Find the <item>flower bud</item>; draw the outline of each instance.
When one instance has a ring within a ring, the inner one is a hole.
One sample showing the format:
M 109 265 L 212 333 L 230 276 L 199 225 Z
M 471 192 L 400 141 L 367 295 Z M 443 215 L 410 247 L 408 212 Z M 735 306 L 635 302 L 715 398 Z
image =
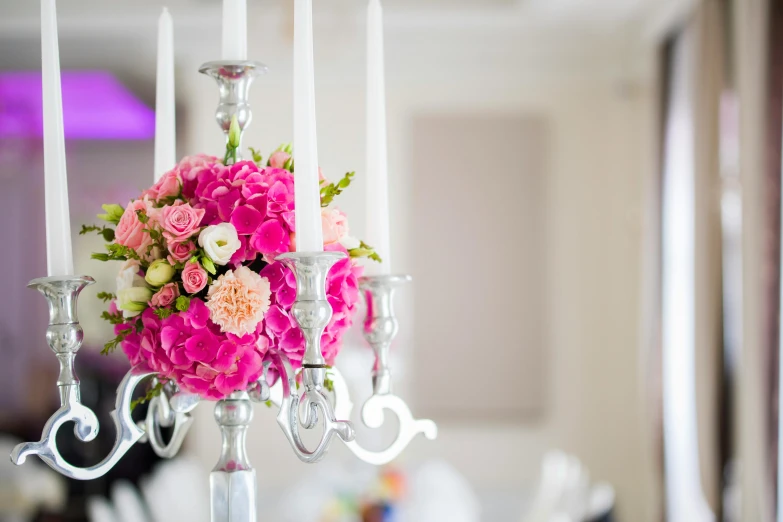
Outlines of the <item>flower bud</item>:
M 173 266 L 164 259 L 158 259 L 151 264 L 146 273 L 145 278 L 146 282 L 153 286 L 158 287 L 162 286 L 171 281 L 176 272 Z
M 106 213 L 104 214 L 99 214 L 97 217 L 100 219 L 108 222 L 117 224 L 120 220 L 124 213 L 124 210 L 122 206 L 115 204 L 105 204 L 101 206 Z
M 118 291 L 117 308 L 123 311 L 125 317 L 132 317 L 143 311 L 148 307 L 148 303 L 153 295 L 153 291 L 146 287 L 132 287 Z
M 228 143 L 231 148 L 235 149 L 240 146 L 240 141 L 241 131 L 236 114 L 232 116 L 229 132 L 228 139 Z

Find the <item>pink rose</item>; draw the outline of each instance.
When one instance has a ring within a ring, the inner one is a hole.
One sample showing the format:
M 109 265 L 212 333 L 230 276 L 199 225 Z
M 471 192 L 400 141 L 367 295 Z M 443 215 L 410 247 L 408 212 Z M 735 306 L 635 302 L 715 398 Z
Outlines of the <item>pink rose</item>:
M 115 243 L 134 249 L 141 257 L 146 257 L 148 248 L 152 245 L 153 241 L 149 233 L 144 231 L 149 226 L 142 223 L 139 219 L 137 211 L 144 210 L 148 215 L 151 208 L 150 201 L 146 199 L 135 200 L 129 203 L 118 224 L 115 231 Z
M 329 245 L 338 243 L 349 233 L 349 229 L 346 215 L 338 209 L 323 208 L 322 211 L 322 222 L 324 245 Z
M 269 165 L 273 168 L 279 169 L 283 169 L 286 163 L 291 158 L 290 154 L 284 151 L 277 151 L 270 156 L 269 161 Z
M 150 301 L 150 305 L 157 308 L 166 307 L 172 304 L 175 300 L 180 295 L 178 285 L 175 283 L 169 283 L 164 286 L 156 293 L 152 297 Z
M 192 236 L 198 231 L 202 219 L 205 213 L 205 209 L 195 209 L 187 203 L 178 202 L 173 205 L 163 207 L 160 214 L 160 224 L 163 229 L 163 234 L 166 239 L 171 242 L 184 242 Z
M 202 268 L 198 262 L 189 262 L 186 265 L 182 273 L 183 286 L 186 292 L 193 294 L 198 293 L 206 287 L 208 276 L 206 270 Z
M 147 196 L 154 201 L 158 201 L 165 198 L 179 195 L 182 185 L 182 180 L 177 170 L 171 170 L 163 175 L 151 188 L 142 193 L 143 196 Z
M 180 262 L 184 262 L 190 259 L 195 251 L 195 246 L 193 242 L 187 241 L 188 242 L 169 243 L 168 247 L 169 249 L 169 253 L 168 260 L 170 264 L 174 265 Z

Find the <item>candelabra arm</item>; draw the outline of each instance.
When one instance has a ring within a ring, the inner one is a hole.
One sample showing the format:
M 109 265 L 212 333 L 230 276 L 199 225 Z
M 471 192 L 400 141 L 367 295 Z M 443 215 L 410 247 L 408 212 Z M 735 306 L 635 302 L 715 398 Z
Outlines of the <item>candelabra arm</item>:
M 305 337 L 306 347 L 302 363 L 302 380 L 304 391 L 300 397 L 296 390 L 295 374 L 285 356 L 277 356 L 275 364 L 282 378 L 283 397 L 278 418 L 278 422 L 298 457 L 305 462 L 315 462 L 323 458 L 335 434 L 345 442 L 353 440 L 354 432 L 350 422 L 336 419 L 331 403 L 324 393 L 324 382 L 327 366 L 321 351 L 321 337 L 332 316 L 332 310 L 326 298 L 326 281 L 329 270 L 338 261 L 346 257 L 342 252 L 324 252 L 304 253 L 298 252 L 281 255 L 277 258 L 294 272 L 297 282 L 297 299 L 292 308 L 293 314 Z M 318 422 L 319 410 L 324 414 L 324 429 L 322 437 L 315 450 L 309 451 L 302 442 L 299 433 L 299 425 L 308 430 L 314 428 Z M 300 403 L 304 409 L 304 417 L 300 419 L 299 413 Z
M 253 408 L 247 392 L 235 392 L 227 398 L 218 402 L 215 408 L 215 418 L 220 428 L 223 440 L 220 459 L 210 475 L 211 500 L 212 510 L 211 522 L 255 522 L 257 509 L 256 500 L 257 491 L 255 470 L 251 466 L 246 453 L 246 438 L 247 430 L 253 416 Z
M 366 450 L 355 440 L 346 444 L 355 455 L 365 462 L 376 465 L 384 465 L 395 459 L 420 432 L 433 441 L 437 436 L 437 427 L 434 422 L 428 419 L 417 420 L 413 416 L 407 404 L 399 397 L 392 393 L 392 376 L 389 360 L 390 347 L 398 332 L 398 323 L 393 306 L 393 296 L 398 287 L 411 281 L 411 276 L 376 276 L 360 278 L 360 289 L 365 298 L 367 309 L 367 314 L 364 324 L 364 337 L 374 350 L 376 358 L 373 370 L 373 394 L 362 406 L 361 414 L 363 423 L 370 428 L 379 428 L 383 425 L 385 417 L 384 411 L 389 410 L 397 416 L 399 421 L 399 430 L 396 438 L 385 450 L 379 451 Z M 350 418 L 352 406 L 344 379 L 335 368 L 329 370 L 333 384 L 336 401 L 336 414 L 346 418 Z
M 224 133 L 227 141 L 232 119 L 236 116 L 240 131 L 240 144 L 237 160 L 241 159 L 239 153 L 241 149 L 242 133 L 252 120 L 252 113 L 249 101 L 249 89 L 255 78 L 267 72 L 267 67 L 261 63 L 250 61 L 215 61 L 205 63 L 198 71 L 215 79 L 219 87 L 220 101 L 215 116 L 218 124 Z
M 97 465 L 86 468 L 75 467 L 63 459 L 56 447 L 56 433 L 64 423 L 73 422 L 75 437 L 86 442 L 96 439 L 99 429 L 99 424 L 94 412 L 81 403 L 79 381 L 74 368 L 75 357 L 83 341 L 83 331 L 78 321 L 77 302 L 80 292 L 95 281 L 87 276 L 38 278 L 30 282 L 28 286 L 41 292 L 47 300 L 49 313 L 49 324 L 46 335 L 48 344 L 58 359 L 60 368 L 57 384 L 60 394 L 61 406 L 44 425 L 41 441 L 18 444 L 10 455 L 13 464 L 22 465 L 29 455 L 37 455 L 53 469 L 73 479 L 90 480 L 102 476 L 112 468 L 131 446 L 143 437 L 144 432 L 131 418 L 130 407 L 133 391 L 138 384 L 153 373 L 130 370 L 119 386 L 116 402 L 116 409 L 111 413 L 116 429 L 115 446 L 106 458 Z
M 54 470 L 70 478 L 80 480 L 93 480 L 106 474 L 132 446 L 144 436 L 145 432 L 132 420 L 130 407 L 133 392 L 137 385 L 153 374 L 148 372 L 136 373 L 132 370 L 126 374 L 119 386 L 114 410 L 111 415 L 116 431 L 115 445 L 106 458 L 96 465 L 84 469 L 72 465 L 63 459 L 56 447 L 56 433 L 63 424 L 72 421 L 76 423 L 75 434 L 81 441 L 89 441 L 94 439 L 98 432 L 98 423 L 93 412 L 78 402 L 73 401 L 62 406 L 45 424 L 41 440 L 35 443 L 30 442 L 17 445 L 10 456 L 13 464 L 22 465 L 28 455 L 37 455 Z

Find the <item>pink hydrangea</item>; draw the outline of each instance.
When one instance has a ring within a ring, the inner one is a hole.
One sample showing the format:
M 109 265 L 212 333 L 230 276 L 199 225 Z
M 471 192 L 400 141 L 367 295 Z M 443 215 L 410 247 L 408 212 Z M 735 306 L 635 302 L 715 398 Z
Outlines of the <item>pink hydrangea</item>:
M 209 399 L 221 399 L 235 391 L 245 389 L 261 376 L 264 360 L 274 354 L 285 354 L 298 369 L 304 356 L 305 340 L 290 311 L 296 299 L 296 281 L 292 272 L 275 258 L 295 248 L 294 175 L 284 168 L 290 158 L 288 153 L 278 152 L 271 157 L 269 167 L 260 167 L 246 160 L 226 167 L 215 157 L 202 155 L 186 157 L 138 200 L 130 204 L 117 230 L 117 242 L 133 248 L 143 255 L 142 268 L 147 266 L 147 250 L 156 250 L 155 256 L 167 259 L 178 271 L 172 281 L 155 291 L 145 312 L 114 328 L 117 334 L 123 334 L 122 350 L 135 368 L 157 372 L 162 378 L 175 380 L 181 388 Z M 347 258 L 335 264 L 327 278 L 327 298 L 333 310 L 332 318 L 322 335 L 322 350 L 328 364 L 333 364 L 340 349 L 343 336 L 350 326 L 359 299 L 358 282 L 362 269 Z M 202 228 L 229 222 L 237 232 L 240 245 L 226 266 L 216 266 L 217 273 L 211 276 L 204 267 L 211 267 L 203 258 L 190 262 L 194 255 L 205 255 L 195 242 Z M 325 209 L 322 215 L 326 250 L 346 252 L 340 241 L 349 233 L 347 218 L 340 210 Z M 176 310 L 181 304 L 180 294 L 191 300 L 187 311 Z M 151 221 L 145 225 L 138 219 L 137 210 L 145 210 Z M 109 313 L 116 313 L 116 305 L 112 302 Z M 211 280 L 209 295 L 204 291 Z M 146 232 L 152 228 L 156 239 Z

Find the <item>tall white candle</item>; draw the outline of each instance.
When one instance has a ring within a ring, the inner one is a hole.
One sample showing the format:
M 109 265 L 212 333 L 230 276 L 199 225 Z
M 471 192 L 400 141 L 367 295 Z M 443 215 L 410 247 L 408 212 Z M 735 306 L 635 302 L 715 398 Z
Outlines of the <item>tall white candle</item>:
M 46 227 L 48 273 L 49 277 L 74 275 L 72 251 L 64 134 L 56 7 L 55 0 L 41 0 L 42 75 L 44 146 Z
M 230 60 L 243 61 L 247 59 L 247 9 L 246 0 L 223 0 L 222 52 L 222 60 Z
M 158 34 L 156 101 L 155 148 L 154 180 L 158 181 L 163 174 L 174 167 L 176 163 L 176 136 L 174 54 L 173 21 L 168 9 L 164 7 L 159 19 Z
M 323 245 L 317 148 L 314 76 L 312 7 L 312 0 L 295 0 L 294 57 L 294 133 L 296 242 L 298 252 L 323 251 Z
M 367 224 L 365 235 L 367 243 L 373 247 L 383 260 L 381 264 L 367 263 L 367 274 L 388 274 L 391 270 L 390 234 L 388 184 L 386 109 L 384 61 L 383 16 L 380 0 L 369 0 L 367 19 L 367 113 L 366 131 L 367 177 Z

